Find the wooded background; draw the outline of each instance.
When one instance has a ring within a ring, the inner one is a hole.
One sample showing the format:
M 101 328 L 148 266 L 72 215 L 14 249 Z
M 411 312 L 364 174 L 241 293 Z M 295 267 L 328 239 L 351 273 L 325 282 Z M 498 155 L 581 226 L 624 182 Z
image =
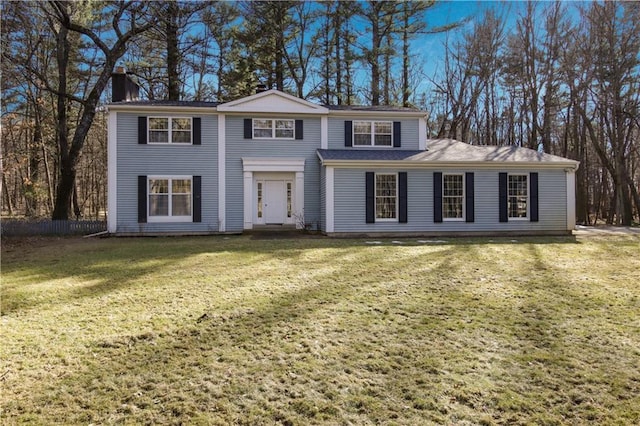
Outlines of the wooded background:
M 438 22 L 434 1 L 299 2 L 295 1 L 188 2 L 168 1 L 1 2 L 2 26 L 2 216 L 69 218 L 105 218 L 107 181 L 106 105 L 110 97 L 109 79 L 116 66 L 123 66 L 138 80 L 144 99 L 228 101 L 253 93 L 258 83 L 313 101 L 329 104 L 404 105 L 425 109 L 429 137 L 453 138 L 475 145 L 518 145 L 578 160 L 581 164 L 577 174 L 577 223 L 593 224 L 597 221 L 629 225 L 640 219 L 640 2 L 542 3 L 498 4 L 482 9 L 482 14 L 460 22 Z M 423 46 L 436 33 L 446 33 L 442 57 L 436 57 Z M 425 65 L 434 60 L 442 64 L 436 69 Z

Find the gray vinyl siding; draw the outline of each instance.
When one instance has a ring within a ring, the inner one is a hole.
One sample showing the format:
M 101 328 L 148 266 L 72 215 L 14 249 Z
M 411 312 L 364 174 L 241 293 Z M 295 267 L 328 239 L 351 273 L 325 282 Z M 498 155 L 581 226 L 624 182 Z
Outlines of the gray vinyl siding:
M 169 145 L 138 144 L 138 116 L 150 116 L 146 113 L 118 113 L 117 120 L 117 233 L 153 233 L 176 232 L 218 232 L 218 169 L 217 116 L 200 114 L 176 114 L 158 113 L 157 116 L 186 117 L 201 117 L 202 144 L 185 146 Z M 168 176 L 175 175 L 202 176 L 201 209 L 202 221 L 198 223 L 189 222 L 169 223 L 138 223 L 138 188 L 137 184 L 139 175 L 157 175 Z
M 248 157 L 305 158 L 304 191 L 305 195 L 305 223 L 318 223 L 320 219 L 320 167 L 316 151 L 320 146 L 320 118 L 304 118 L 303 140 L 286 140 L 244 139 L 244 118 L 255 118 L 251 116 L 226 116 L 226 222 L 227 232 L 242 231 L 244 226 L 243 222 L 244 202 L 243 197 L 244 189 L 242 157 Z M 268 118 L 280 118 L 275 114 Z M 283 118 L 295 118 L 290 116 Z
M 460 232 L 541 231 L 566 231 L 566 178 L 564 170 L 510 170 L 509 173 L 520 173 L 539 172 L 539 222 L 531 222 L 527 220 L 512 220 L 506 223 L 499 223 L 499 205 L 498 188 L 499 172 L 506 171 L 497 168 L 493 170 L 451 169 L 342 169 L 336 168 L 334 186 L 334 232 L 443 232 L 456 231 Z M 408 223 L 389 222 L 365 223 L 365 175 L 367 171 L 382 173 L 393 173 L 406 170 L 408 181 Z M 448 173 L 474 172 L 475 184 L 475 223 L 445 221 L 441 223 L 433 223 L 433 171 Z
M 396 149 L 415 150 L 419 150 L 419 126 L 420 122 L 418 118 L 405 119 L 391 118 L 379 118 L 371 119 L 370 117 L 352 118 L 345 119 L 343 118 L 330 118 L 328 120 L 328 149 L 365 149 L 366 147 L 354 147 L 349 148 L 345 147 L 345 138 L 344 123 L 346 120 L 353 121 L 363 120 L 364 121 L 397 121 L 401 122 L 401 148 L 394 148 Z M 375 149 L 393 149 L 393 148 L 377 147 Z

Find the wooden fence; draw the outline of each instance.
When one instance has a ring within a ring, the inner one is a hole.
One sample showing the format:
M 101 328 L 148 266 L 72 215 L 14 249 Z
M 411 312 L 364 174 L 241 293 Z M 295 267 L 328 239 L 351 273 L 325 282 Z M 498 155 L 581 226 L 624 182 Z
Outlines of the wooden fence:
M 4 236 L 25 236 L 48 235 L 86 235 L 106 231 L 107 226 L 105 221 L 71 220 L 38 220 L 38 221 L 3 219 L 0 223 L 1 234 Z

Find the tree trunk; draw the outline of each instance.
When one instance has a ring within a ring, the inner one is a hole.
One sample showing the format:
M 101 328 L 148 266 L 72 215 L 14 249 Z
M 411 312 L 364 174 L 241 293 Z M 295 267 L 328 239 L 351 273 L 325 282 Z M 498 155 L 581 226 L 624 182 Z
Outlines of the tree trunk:
M 166 29 L 167 68 L 168 86 L 168 99 L 175 101 L 180 100 L 180 82 L 179 69 L 180 54 L 178 40 L 178 16 L 181 10 L 175 1 L 169 1 L 167 4 Z

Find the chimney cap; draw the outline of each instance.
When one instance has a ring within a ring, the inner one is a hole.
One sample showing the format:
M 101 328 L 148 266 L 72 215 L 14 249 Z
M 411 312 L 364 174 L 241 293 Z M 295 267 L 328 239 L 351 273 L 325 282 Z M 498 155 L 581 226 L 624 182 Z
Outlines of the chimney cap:
M 121 74 L 126 74 L 126 68 L 123 66 L 118 66 L 115 71 L 116 73 Z
M 264 92 L 268 90 L 267 87 L 267 85 L 262 83 L 260 83 L 256 85 L 256 94 Z

